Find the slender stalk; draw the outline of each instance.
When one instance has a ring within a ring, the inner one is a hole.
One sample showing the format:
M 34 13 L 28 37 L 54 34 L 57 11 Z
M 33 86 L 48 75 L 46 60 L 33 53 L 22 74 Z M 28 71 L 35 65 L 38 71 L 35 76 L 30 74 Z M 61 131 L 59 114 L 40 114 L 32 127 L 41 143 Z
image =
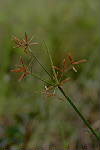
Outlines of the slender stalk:
M 38 63 L 49 76 L 51 79 L 52 77 L 51 75 L 47 70 L 41 63 L 37 57 L 30 51 L 31 55 L 35 58 Z
M 56 83 L 59 84 L 59 82 L 57 78 L 56 72 L 53 66 L 54 66 L 53 61 L 51 55 L 49 51 L 49 49 L 47 45 L 43 39 L 43 41 L 47 50 L 48 55 L 51 63 L 51 65 L 55 79 L 56 79 Z
M 54 85 L 46 81 L 36 74 L 32 73 L 31 75 L 43 82 L 51 86 L 52 86 Z
M 92 127 L 91 127 L 89 123 L 78 109 L 75 105 L 70 98 L 70 97 L 67 96 L 64 91 L 59 85 L 58 88 L 63 95 L 73 108 L 79 116 L 81 119 L 85 124 L 91 132 L 96 138 L 100 143 L 100 138 L 96 133 Z
M 36 59 L 34 58 L 29 62 L 28 67 L 28 68 L 32 65 L 34 60 Z

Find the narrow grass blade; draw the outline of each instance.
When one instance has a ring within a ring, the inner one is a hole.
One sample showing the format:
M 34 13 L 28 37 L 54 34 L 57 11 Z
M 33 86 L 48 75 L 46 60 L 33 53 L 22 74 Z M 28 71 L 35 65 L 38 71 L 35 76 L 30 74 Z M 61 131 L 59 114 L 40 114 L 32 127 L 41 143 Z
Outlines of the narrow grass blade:
M 43 41 L 47 50 L 48 55 L 51 63 L 51 65 L 55 79 L 56 79 L 57 84 L 59 84 L 59 82 L 57 78 L 56 72 L 53 66 L 54 66 L 52 58 L 48 47 L 44 40 Z

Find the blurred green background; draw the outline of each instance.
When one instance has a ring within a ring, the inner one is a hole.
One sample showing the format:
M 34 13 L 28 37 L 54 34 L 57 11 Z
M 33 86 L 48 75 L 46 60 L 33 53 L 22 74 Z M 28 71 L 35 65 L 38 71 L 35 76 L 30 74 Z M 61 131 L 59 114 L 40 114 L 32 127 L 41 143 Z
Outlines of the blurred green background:
M 71 96 L 76 104 L 91 123 L 93 126 L 98 120 L 98 92 L 99 88 L 98 77 L 99 60 L 98 51 L 98 0 L 74 0 L 76 1 L 68 0 L 28 0 L 8 0 L 4 1 L 0 0 L 0 116 L 5 115 L 10 119 L 12 119 L 14 114 L 20 113 L 38 112 L 38 120 L 36 117 L 35 119 L 33 135 L 30 141 L 31 145 L 37 144 L 43 145 L 54 144 L 59 146 L 71 144 L 71 145 L 75 145 L 81 135 L 81 130 L 85 127 L 73 110 L 69 105 L 70 104 L 66 105 L 57 100 L 57 98 L 47 98 L 40 93 L 39 91 L 43 90 L 44 85 L 36 79 L 28 78 L 20 83 L 17 81 L 18 75 L 10 72 L 10 71 L 18 62 L 19 55 L 24 55 L 22 49 L 13 49 L 14 44 L 12 40 L 12 36 L 15 35 L 19 37 L 19 38 L 23 38 L 26 31 L 29 37 L 34 36 L 34 40 L 40 42 L 44 39 L 50 49 L 55 65 L 60 65 L 65 55 L 70 52 L 74 55 L 76 60 L 84 58 L 88 60 L 87 63 L 80 65 L 78 73 L 71 73 L 72 80 L 64 86 L 65 91 Z M 43 47 L 39 46 L 33 46 L 32 50 L 34 51 L 35 55 L 39 57 L 40 61 L 45 64 L 49 71 L 50 68 L 50 64 L 47 53 L 44 46 Z M 41 69 L 37 63 L 33 64 L 33 69 L 39 74 L 44 77 L 46 77 L 45 73 Z

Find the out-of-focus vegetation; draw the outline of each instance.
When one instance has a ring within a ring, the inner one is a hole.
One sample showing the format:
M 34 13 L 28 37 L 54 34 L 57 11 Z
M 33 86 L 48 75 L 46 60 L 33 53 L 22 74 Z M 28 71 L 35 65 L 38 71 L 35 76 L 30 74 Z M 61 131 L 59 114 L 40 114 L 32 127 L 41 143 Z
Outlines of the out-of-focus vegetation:
M 18 76 L 10 72 L 10 71 L 18 61 L 19 55 L 23 55 L 23 51 L 20 49 L 13 49 L 14 43 L 13 45 L 12 36 L 15 35 L 21 38 L 23 38 L 26 31 L 30 36 L 34 35 L 34 40 L 40 42 L 41 44 L 44 39 L 50 49 L 55 65 L 60 65 L 63 58 L 67 57 L 67 53 L 70 52 L 75 56 L 76 60 L 79 58 L 84 58 L 88 60 L 86 64 L 82 65 L 79 69 L 78 73 L 74 73 L 73 75 L 71 71 L 72 80 L 64 86 L 65 91 L 72 97 L 76 104 L 81 110 L 94 127 L 95 125 L 97 130 L 98 126 L 98 92 L 99 88 L 98 79 L 98 56 L 98 1 L 90 0 L 78 0 L 74 1 L 62 0 L 57 0 L 53 1 L 47 0 L 8 0 L 4 1 L 0 1 L 0 125 L 0 137 L 5 139 L 5 135 L 8 138 L 10 134 L 10 140 L 16 138 L 21 139 L 20 142 L 23 141 L 24 129 L 24 125 L 20 126 L 16 119 L 16 115 L 28 116 L 31 112 L 39 115 L 34 115 L 33 123 L 34 121 L 33 129 L 33 133 L 30 140 L 29 145 L 33 146 L 37 144 L 38 145 L 46 145 L 53 144 L 59 147 L 66 146 L 69 144 L 71 148 L 75 148 L 78 145 L 84 144 L 88 144 L 92 147 L 96 148 L 95 140 L 91 137 L 90 133 L 84 131 L 85 126 L 80 120 L 69 105 L 65 106 L 65 104 L 60 102 L 57 98 L 47 98 L 40 93 L 44 85 L 39 81 L 33 78 L 28 78 L 21 82 L 17 81 Z M 34 46 L 32 49 L 39 58 L 42 63 L 45 64 L 49 71 L 50 68 L 50 64 L 46 50 L 44 45 Z M 45 74 L 37 63 L 34 63 L 33 70 L 38 73 L 45 78 Z

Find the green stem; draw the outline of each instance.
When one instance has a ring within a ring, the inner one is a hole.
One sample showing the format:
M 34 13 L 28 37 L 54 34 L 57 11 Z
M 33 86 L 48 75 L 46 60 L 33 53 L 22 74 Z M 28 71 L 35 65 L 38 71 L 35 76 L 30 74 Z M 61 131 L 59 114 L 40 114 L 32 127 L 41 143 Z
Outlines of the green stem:
M 94 136 L 95 136 L 98 141 L 100 141 L 100 137 L 98 136 L 94 130 L 90 125 L 89 123 L 78 109 L 75 105 L 70 98 L 70 97 L 67 96 L 64 91 L 59 85 L 58 88 L 61 92 L 63 95 L 67 100 L 76 112 L 79 116 L 81 119 L 89 129 Z
M 31 75 L 43 82 L 51 86 L 52 86 L 54 85 L 46 81 L 36 74 L 32 73 Z
M 53 71 L 54 76 L 56 80 L 56 83 L 59 84 L 59 82 L 57 78 L 56 72 L 53 66 L 54 66 L 53 61 L 51 55 L 49 51 L 49 49 L 47 45 L 43 39 L 43 41 L 47 50 L 48 55 L 51 63 L 51 67 Z
M 38 63 L 49 76 L 51 79 L 52 77 L 51 75 L 47 70 L 41 63 L 37 57 L 30 51 L 31 55 L 35 58 Z

